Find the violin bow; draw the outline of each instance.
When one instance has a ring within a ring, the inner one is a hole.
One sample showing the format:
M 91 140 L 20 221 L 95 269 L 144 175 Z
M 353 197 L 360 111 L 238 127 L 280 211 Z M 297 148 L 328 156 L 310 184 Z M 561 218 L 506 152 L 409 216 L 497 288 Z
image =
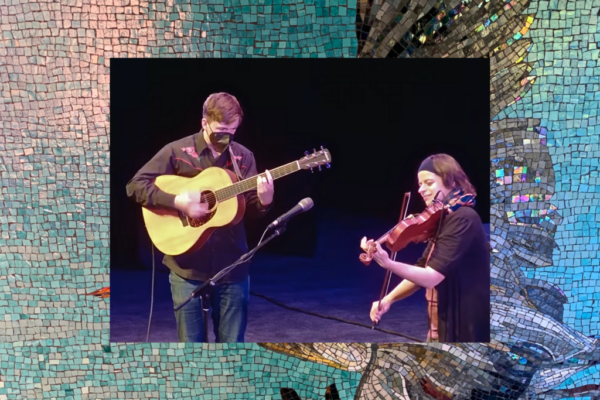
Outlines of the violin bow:
M 392 276 L 391 270 L 386 270 L 386 273 L 380 294 L 378 306 L 378 311 L 382 310 L 381 309 L 381 302 L 384 296 L 388 294 Z M 409 202 L 410 202 L 411 193 L 407 191 L 404 195 L 401 210 L 399 222 L 403 221 L 406 217 Z M 396 259 L 397 252 L 393 252 L 390 257 L 391 261 L 395 261 Z M 373 330 L 378 323 L 373 322 L 372 328 Z

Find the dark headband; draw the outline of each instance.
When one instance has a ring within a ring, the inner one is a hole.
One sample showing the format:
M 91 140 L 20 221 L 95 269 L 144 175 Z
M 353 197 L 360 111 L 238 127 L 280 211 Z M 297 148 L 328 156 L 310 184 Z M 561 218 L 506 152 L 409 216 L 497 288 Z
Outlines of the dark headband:
M 419 168 L 418 172 L 424 171 L 428 171 L 437 174 L 437 172 L 434 166 L 433 159 L 429 157 L 422 162 Z

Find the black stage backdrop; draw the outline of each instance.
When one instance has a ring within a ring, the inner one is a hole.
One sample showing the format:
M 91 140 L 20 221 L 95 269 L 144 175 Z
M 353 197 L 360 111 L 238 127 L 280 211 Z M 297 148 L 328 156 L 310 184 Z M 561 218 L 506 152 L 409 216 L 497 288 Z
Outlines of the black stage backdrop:
M 144 254 L 150 254 L 150 243 L 144 228 L 140 207 L 126 197 L 125 185 L 148 160 L 167 143 L 199 131 L 203 102 L 210 93 L 225 91 L 237 97 L 245 113 L 245 117 L 234 139 L 249 148 L 255 155 L 259 172 L 277 167 L 302 157 L 304 151 L 323 146 L 332 153 L 332 167 L 319 172 L 301 171 L 275 181 L 275 207 L 265 220 L 245 220 L 250 248 L 256 245 L 266 225 L 306 197 L 311 197 L 316 205 L 311 211 L 293 219 L 284 236 L 270 243 L 260 251 L 311 257 L 314 253 L 318 236 L 317 221 L 323 214 L 346 219 L 373 218 L 389 223 L 390 228 L 398 221 L 404 191 L 413 192 L 409 213 L 419 213 L 425 205 L 417 194 L 417 172 L 420 162 L 428 155 L 442 152 L 456 157 L 478 191 L 476 209 L 484 223 L 489 223 L 489 59 L 438 60 L 434 59 L 389 60 L 281 59 L 265 60 L 243 59 L 111 59 L 111 268 L 139 268 Z

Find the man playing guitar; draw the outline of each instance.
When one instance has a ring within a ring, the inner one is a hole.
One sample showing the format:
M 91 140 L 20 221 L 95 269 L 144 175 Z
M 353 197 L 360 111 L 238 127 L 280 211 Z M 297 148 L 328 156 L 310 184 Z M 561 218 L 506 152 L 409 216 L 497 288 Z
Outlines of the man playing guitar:
M 205 218 L 210 212 L 208 203 L 201 198 L 200 190 L 191 190 L 174 194 L 161 190 L 155 183 L 156 178 L 165 175 L 174 175 L 191 178 L 210 167 L 218 167 L 234 172 L 240 180 L 257 175 L 256 164 L 253 153 L 240 144 L 233 141 L 236 130 L 242 121 L 243 113 L 239 103 L 235 97 L 226 93 L 216 93 L 209 96 L 203 106 L 202 131 L 168 144 L 137 172 L 127 185 L 127 196 L 147 209 L 159 209 L 178 210 L 185 217 L 193 220 Z M 201 248 L 177 256 L 165 255 L 163 262 L 170 270 L 170 281 L 173 303 L 180 304 L 201 284 L 235 261 L 248 250 L 243 222 L 216 228 Z M 243 342 L 247 321 L 249 293 L 249 273 L 247 264 L 242 264 L 219 280 L 210 297 L 213 324 L 217 343 Z M 201 301 L 192 301 L 179 310 L 175 312 L 179 342 L 205 342 Z M 257 189 L 244 193 L 247 214 L 252 217 L 263 217 L 272 206 L 274 192 L 273 179 L 269 171 L 257 177 Z

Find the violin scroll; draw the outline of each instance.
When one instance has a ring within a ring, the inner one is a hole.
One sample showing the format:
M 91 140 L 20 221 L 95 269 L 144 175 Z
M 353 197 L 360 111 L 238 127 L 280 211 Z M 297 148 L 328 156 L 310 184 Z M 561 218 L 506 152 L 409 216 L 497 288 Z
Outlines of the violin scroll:
M 378 249 L 376 243 L 380 243 L 380 245 L 381 245 L 386 242 L 389 236 L 387 234 L 383 236 L 383 237 L 376 241 L 374 241 L 369 245 L 368 246 L 366 250 L 363 249 L 364 253 L 360 254 L 359 258 L 362 263 L 367 266 L 370 265 L 371 261 L 372 261 L 374 252 Z
M 370 248 L 369 251 L 365 253 L 361 254 L 360 254 L 359 258 L 362 263 L 367 266 L 369 266 L 373 258 L 373 252 Z

